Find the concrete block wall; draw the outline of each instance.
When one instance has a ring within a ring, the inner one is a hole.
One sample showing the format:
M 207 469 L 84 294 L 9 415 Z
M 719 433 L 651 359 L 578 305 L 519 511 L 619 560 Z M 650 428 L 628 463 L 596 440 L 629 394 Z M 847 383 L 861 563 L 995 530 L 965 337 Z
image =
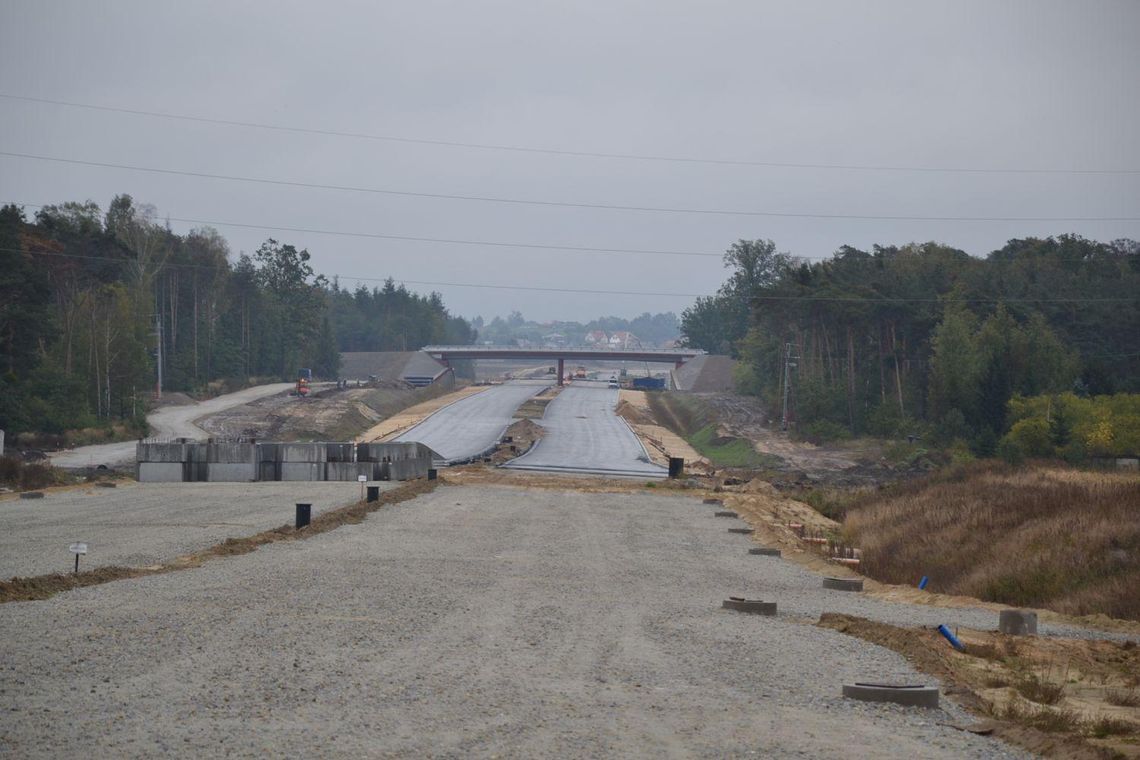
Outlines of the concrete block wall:
M 169 483 L 184 482 L 185 466 L 183 462 L 140 462 L 138 468 L 138 480 L 142 483 Z
M 281 462 L 280 467 L 280 481 L 325 481 L 325 462 Z
M 217 462 L 208 462 L 206 466 L 206 482 L 252 482 L 258 479 L 258 467 L 256 462 L 229 463 Z
M 364 476 L 370 481 L 378 480 L 378 463 L 368 462 L 327 462 L 326 467 L 326 480 L 331 481 L 344 481 L 357 482 L 360 475 Z
M 182 439 L 176 442 L 138 442 L 137 448 L 139 482 L 196 482 L 309 481 L 357 481 L 361 474 L 371 480 L 404 480 L 425 476 L 437 454 L 427 446 L 415 442 L 358 444 L 343 442 L 300 443 L 267 442 L 263 443 L 223 441 L 193 442 Z

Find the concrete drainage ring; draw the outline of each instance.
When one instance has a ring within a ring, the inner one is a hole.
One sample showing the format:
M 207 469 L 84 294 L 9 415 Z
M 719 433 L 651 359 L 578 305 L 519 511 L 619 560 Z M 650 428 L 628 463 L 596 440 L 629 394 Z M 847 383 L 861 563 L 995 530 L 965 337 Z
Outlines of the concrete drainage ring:
M 740 527 L 734 527 L 727 530 L 731 533 L 746 534 L 750 534 L 754 532 L 754 528 Z
M 759 600 L 750 600 L 738 597 L 730 597 L 721 604 L 723 608 L 746 613 L 773 616 L 777 614 L 777 603 L 773 602 L 766 602 Z
M 714 513 L 714 516 L 719 517 L 738 517 L 738 514 L 734 511 L 722 510 L 724 511 L 718 511 Z
M 842 695 L 847 698 L 872 702 L 890 702 L 906 706 L 930 708 L 939 708 L 939 691 L 937 687 L 918 685 L 896 685 L 888 684 L 856 683 L 842 685 Z
M 846 591 L 863 591 L 863 579 L 859 578 L 844 578 L 824 577 L 822 583 L 823 588 L 828 589 Z
M 753 555 L 757 555 L 779 557 L 781 556 L 781 551 L 780 549 L 765 547 L 754 547 L 749 549 L 749 554 Z

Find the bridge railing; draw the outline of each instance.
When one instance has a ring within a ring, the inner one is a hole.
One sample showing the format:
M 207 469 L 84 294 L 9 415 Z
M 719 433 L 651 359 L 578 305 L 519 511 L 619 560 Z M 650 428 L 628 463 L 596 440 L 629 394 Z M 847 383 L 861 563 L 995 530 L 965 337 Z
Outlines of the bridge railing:
M 517 346 L 502 346 L 470 345 L 468 346 L 425 346 L 421 350 L 426 353 L 499 353 L 503 352 L 528 353 L 544 353 L 570 355 L 576 353 L 646 354 L 668 356 L 696 356 L 705 354 L 705 350 L 695 349 L 628 348 L 576 346 L 572 347 L 551 347 L 521 348 Z

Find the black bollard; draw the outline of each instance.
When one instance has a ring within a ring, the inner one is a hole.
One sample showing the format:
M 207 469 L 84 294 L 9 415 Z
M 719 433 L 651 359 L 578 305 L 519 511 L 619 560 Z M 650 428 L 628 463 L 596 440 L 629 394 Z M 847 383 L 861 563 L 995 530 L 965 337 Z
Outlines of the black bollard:
M 367 486 L 367 502 L 374 502 L 378 501 L 379 497 L 379 486 Z
M 311 518 L 311 504 L 305 503 L 296 503 L 295 528 L 300 529 L 309 525 Z
M 669 457 L 668 478 L 679 478 L 683 475 L 684 460 L 683 458 L 675 457 Z

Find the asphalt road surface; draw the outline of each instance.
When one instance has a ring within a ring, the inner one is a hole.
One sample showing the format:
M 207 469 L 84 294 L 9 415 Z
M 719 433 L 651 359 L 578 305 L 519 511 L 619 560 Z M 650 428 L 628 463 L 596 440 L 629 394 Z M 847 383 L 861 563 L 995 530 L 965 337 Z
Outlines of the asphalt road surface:
M 277 383 L 250 388 L 216 397 L 196 404 L 160 407 L 147 416 L 153 438 L 181 438 L 205 439 L 209 437 L 209 433 L 195 425 L 194 421 L 203 417 L 292 389 L 293 383 Z M 50 454 L 51 463 L 56 467 L 67 468 L 83 468 L 104 465 L 111 467 L 126 465 L 136 461 L 136 441 L 117 443 L 87 446 Z
M 479 455 L 494 445 L 511 423 L 514 412 L 529 398 L 551 384 L 551 381 L 516 381 L 492 387 L 442 408 L 417 425 L 397 437 L 396 441 L 418 441 L 434 449 L 446 463 L 460 461 Z
M 537 422 L 548 432 L 530 452 L 503 466 L 514 469 L 580 472 L 585 473 L 627 475 L 642 477 L 666 477 L 667 470 L 650 462 L 642 444 L 626 423 L 613 412 L 619 400 L 619 390 L 606 387 L 603 383 L 592 384 L 577 382 L 562 391 L 548 406 L 542 419 Z
M 540 757 L 561 758 L 652 757 L 968 758 L 1024 756 L 995 740 L 948 727 L 971 719 L 944 697 L 942 710 L 914 709 L 842 699 L 841 684 L 856 681 L 931 683 L 893 652 L 812 624 L 823 609 L 901 620 L 908 626 L 962 620 L 972 611 L 875 603 L 859 594 L 821 590 L 819 577 L 781 560 L 747 555 L 748 538 L 733 534 L 697 498 L 445 486 L 419 499 L 383 508 L 363 521 L 303 541 L 278 543 L 191 570 L 79 589 L 44 601 L 0 604 L 0 754 L 13 757 Z M 778 601 L 780 617 L 760 617 L 720 609 L 722 600 L 732 594 Z
M 262 483 L 223 483 L 121 484 L 115 489 L 92 487 L 48 491 L 42 500 L 8 499 L 0 502 L 0 578 L 67 572 L 73 568 L 73 556 L 67 550 L 72 542 L 88 542 L 89 554 L 80 560 L 83 570 L 110 565 L 137 567 L 162 563 L 221 542 L 230 537 L 244 537 L 294 522 L 296 502 L 312 503 L 312 516 L 360 500 L 359 483 L 266 482 Z M 371 483 L 387 491 L 397 483 Z

